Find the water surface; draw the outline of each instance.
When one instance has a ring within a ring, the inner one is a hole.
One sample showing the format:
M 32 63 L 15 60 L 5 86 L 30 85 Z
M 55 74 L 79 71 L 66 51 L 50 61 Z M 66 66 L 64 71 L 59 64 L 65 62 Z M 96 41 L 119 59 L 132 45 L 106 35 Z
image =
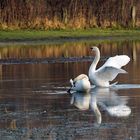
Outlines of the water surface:
M 2 140 L 11 139 L 31 139 L 35 140 L 44 139 L 57 139 L 64 140 L 62 139 L 90 140 L 94 139 L 101 140 L 107 140 L 109 139 L 116 140 L 120 139 L 125 140 L 136 140 L 140 138 L 140 113 L 139 109 L 140 105 L 140 59 L 140 41 L 127 41 L 119 42 L 104 42 L 99 44 L 93 43 L 71 43 L 51 45 L 22 45 L 20 46 L 12 44 L 7 46 L 4 45 L 0 47 L 0 93 L 0 137 Z M 125 54 L 130 56 L 131 60 L 129 64 L 124 67 L 128 74 L 120 75 L 114 80 L 119 82 L 113 89 L 94 89 L 88 94 L 82 94 L 76 93 L 71 95 L 66 92 L 70 86 L 69 79 L 73 78 L 82 73 L 87 74 L 90 64 L 94 58 L 94 54 L 90 52 L 89 48 L 94 45 L 98 45 L 101 51 L 101 60 L 98 66 L 102 65 L 108 57 L 120 54 Z M 93 110 L 92 105 L 96 102 L 102 118 L 100 126 L 98 123 L 98 118 Z M 114 111 L 119 111 L 112 114 L 110 110 L 114 107 L 119 107 Z M 122 112 L 127 115 L 120 115 Z

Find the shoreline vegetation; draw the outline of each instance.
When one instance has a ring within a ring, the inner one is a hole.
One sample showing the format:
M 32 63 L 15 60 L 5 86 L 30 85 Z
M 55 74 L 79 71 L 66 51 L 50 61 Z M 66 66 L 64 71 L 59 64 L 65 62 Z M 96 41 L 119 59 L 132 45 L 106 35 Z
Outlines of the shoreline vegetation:
M 65 29 L 69 28 L 74 29 L 97 28 L 131 28 L 140 27 L 140 1 L 138 0 L 119 0 L 121 1 L 115 0 L 82 0 L 84 1 L 78 0 L 24 0 L 1 0 L 0 3 L 0 29 L 42 29 L 46 30 L 53 29 Z
M 36 43 L 40 42 L 49 43 L 57 43 L 81 41 L 112 40 L 123 40 L 127 39 L 132 40 L 139 40 L 140 32 L 140 5 L 139 0 L 131 0 L 127 1 L 123 0 L 120 1 L 116 0 L 83 0 L 85 1 L 77 0 L 37 0 L 39 1 L 31 0 L 2 0 L 0 3 L 0 43 L 12 43 L 10 42 L 19 43 Z
M 127 39 L 132 40 L 130 39 L 136 40 L 140 40 L 140 29 L 105 29 L 97 28 L 93 28 L 91 29 L 75 29 L 55 30 L 15 30 L 0 30 L 0 43 L 14 43 L 27 42 L 25 43 L 34 42 L 44 42 L 48 43 L 55 42 L 65 42 L 65 41 L 69 42 L 73 41 L 92 40 L 118 40 Z

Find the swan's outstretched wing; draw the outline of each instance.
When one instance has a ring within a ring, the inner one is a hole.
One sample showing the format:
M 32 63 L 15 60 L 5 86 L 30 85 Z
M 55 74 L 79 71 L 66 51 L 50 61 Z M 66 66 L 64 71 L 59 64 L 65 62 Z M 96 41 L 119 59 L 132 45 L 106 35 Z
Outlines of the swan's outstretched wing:
M 106 67 L 109 66 L 117 68 L 121 68 L 121 67 L 126 65 L 130 60 L 130 58 L 126 55 L 117 55 L 113 57 L 111 57 L 109 58 L 102 67 Z
M 116 76 L 120 73 L 127 73 L 125 70 L 117 68 L 110 66 L 105 66 L 107 67 L 103 67 L 96 71 L 95 76 L 96 74 L 96 77 L 100 78 L 98 79 L 103 79 L 105 81 L 111 81 L 116 78 Z

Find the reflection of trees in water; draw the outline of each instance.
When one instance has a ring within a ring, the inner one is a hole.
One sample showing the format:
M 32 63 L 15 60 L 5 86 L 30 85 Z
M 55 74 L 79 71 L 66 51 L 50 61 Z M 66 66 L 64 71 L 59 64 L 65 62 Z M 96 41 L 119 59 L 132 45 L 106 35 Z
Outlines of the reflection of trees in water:
M 87 54 L 86 48 L 84 44 L 71 43 L 73 44 L 56 45 L 47 45 L 33 46 L 15 46 L 7 47 L 3 47 L 0 49 L 1 51 L 1 58 L 36 58 L 53 57 L 61 57 L 78 56 L 82 56 Z
M 72 76 L 70 75 L 76 75 L 83 72 L 87 72 L 89 66 L 87 62 L 77 63 L 59 63 L 48 65 L 50 64 L 24 65 L 1 65 L 2 75 L 1 79 L 8 81 L 1 81 L 1 87 L 4 87 L 1 91 L 1 102 L 4 95 L 10 95 L 7 100 L 12 102 L 16 106 L 16 110 L 13 110 L 13 113 L 20 111 L 19 112 L 18 120 L 14 115 L 12 118 L 12 113 L 9 113 L 10 121 L 5 117 L 4 124 L 8 123 L 7 127 L 14 129 L 21 127 L 26 127 L 28 131 L 25 131 L 27 137 L 33 136 L 37 136 L 39 132 L 33 134 L 34 130 L 38 131 L 37 127 L 46 129 L 42 132 L 44 137 L 59 138 L 57 137 L 64 138 L 71 137 L 75 135 L 81 135 L 81 137 L 85 139 L 88 137 L 92 138 L 98 136 L 100 140 L 104 137 L 106 139 L 110 139 L 114 138 L 114 134 L 112 135 L 113 132 L 119 134 L 115 137 L 119 136 L 124 139 L 132 135 L 136 136 L 138 131 L 139 109 L 139 98 L 135 97 L 131 99 L 131 104 L 135 104 L 137 107 L 133 108 L 134 114 L 138 113 L 138 115 L 134 115 L 129 118 L 129 120 L 123 120 L 126 121 L 119 125 L 119 129 L 115 127 L 111 132 L 108 128 L 113 127 L 113 123 L 112 125 L 107 127 L 107 124 L 103 124 L 108 129 L 101 129 L 97 134 L 94 127 L 90 126 L 93 122 L 93 117 L 89 115 L 89 111 L 85 114 L 81 113 L 74 109 L 69 109 L 69 105 L 67 105 L 68 99 L 59 95 L 53 99 L 49 96 L 43 95 L 30 94 L 34 89 L 38 88 L 42 88 L 41 85 L 44 84 L 47 88 L 51 89 L 50 83 L 54 81 L 53 85 L 64 82 L 64 86 Z M 90 48 L 82 44 L 77 47 L 74 45 L 59 46 L 42 46 L 41 49 L 35 47 L 29 48 L 23 47 L 16 47 L 12 49 L 12 47 L 0 48 L 2 58 L 9 58 L 14 57 L 18 58 L 31 57 L 49 57 L 72 56 L 82 56 L 87 54 L 92 55 L 88 50 Z M 134 53 L 138 54 L 140 50 L 139 47 L 139 43 L 128 42 L 124 42 L 124 44 L 117 42 L 119 43 L 105 44 L 99 46 L 104 56 L 107 56 L 119 54 L 127 54 L 130 56 L 135 44 L 135 49 Z M 129 75 L 125 76 L 133 75 L 133 79 L 138 78 L 139 73 L 138 64 L 135 68 L 131 65 L 127 67 L 132 67 L 131 71 L 129 71 Z M 110 122 L 120 123 L 120 120 L 116 119 L 115 121 L 106 118 L 107 123 L 110 124 Z M 21 89 L 26 87 L 27 93 Z M 126 79 L 121 76 L 121 80 L 125 81 Z M 136 130 L 134 134 L 131 129 Z M 130 93 L 135 91 L 133 90 L 129 90 Z M 134 96 L 134 94 L 129 94 L 129 96 Z M 8 114 L 9 109 L 5 110 Z M 19 94 L 20 98 L 17 98 Z M 32 111 L 33 108 L 36 111 Z M 139 93 L 139 90 L 136 92 Z M 13 99 L 15 96 L 15 100 Z M 20 115 L 22 116 L 20 119 Z
M 91 43 L 65 43 L 67 44 L 59 45 L 49 45 L 31 46 L 15 46 L 1 47 L 0 50 L 1 54 L 0 55 L 2 59 L 13 58 L 36 58 L 53 57 L 57 58 L 60 57 L 71 57 L 76 56 L 80 57 L 83 56 L 87 56 L 91 55 L 89 48 L 90 47 L 95 44 Z M 108 56 L 113 55 L 111 56 L 118 54 L 127 54 L 130 56 L 132 56 L 133 60 L 136 60 L 136 54 L 139 53 L 140 49 L 139 49 L 140 44 L 139 42 L 129 41 L 125 41 L 121 42 L 118 42 L 102 43 L 102 45 L 98 47 L 100 48 L 101 52 L 104 56 Z
M 1 73 L 1 77 L 2 79 L 6 79 L 8 77 L 16 79 L 24 79 L 28 78 L 41 79 L 46 79 L 50 81 L 58 78 L 61 80 L 63 75 L 63 77 L 67 83 L 70 78 L 80 74 L 80 73 L 84 73 L 87 74 L 88 70 L 89 67 L 91 62 L 76 62 L 72 63 L 57 63 L 49 65 L 50 64 L 26 65 L 2 65 L 0 69 Z M 48 58 L 55 57 L 62 57 L 62 56 L 66 57 L 77 56 L 75 57 L 88 56 L 93 56 L 95 55 L 91 53 L 89 48 L 94 44 L 79 44 L 75 43 L 75 44 L 72 43 L 70 44 L 46 46 L 40 46 L 35 47 L 35 46 L 30 47 L 26 46 L 1 47 L 0 49 L 1 55 L 1 59 L 16 58 L 41 58 L 50 57 Z M 118 54 L 126 54 L 131 57 L 131 60 L 128 66 L 126 66 L 126 70 L 130 74 L 125 77 L 125 75 L 118 80 L 120 81 L 124 81 L 128 80 L 129 76 L 133 75 L 134 79 L 139 75 L 139 71 L 140 67 L 136 60 L 137 56 L 140 52 L 140 43 L 138 42 L 130 41 L 126 41 L 124 42 L 119 42 L 105 43 L 101 45 L 99 45 L 100 51 L 101 49 L 102 56 L 106 57 L 111 56 Z M 133 63 L 132 58 L 132 56 L 135 61 L 135 63 Z M 131 69 L 131 72 L 130 70 L 128 71 L 127 69 Z M 37 84 L 40 81 L 36 81 Z M 32 84 L 33 83 L 29 83 L 29 85 Z M 134 65 L 136 66 L 131 66 Z M 24 85 L 24 80 L 23 83 Z

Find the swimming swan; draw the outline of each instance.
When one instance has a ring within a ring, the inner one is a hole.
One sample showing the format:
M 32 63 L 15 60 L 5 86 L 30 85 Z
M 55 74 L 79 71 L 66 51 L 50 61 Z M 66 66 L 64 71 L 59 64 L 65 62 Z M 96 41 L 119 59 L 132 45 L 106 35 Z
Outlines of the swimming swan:
M 125 70 L 121 69 L 121 67 L 127 64 L 130 60 L 130 58 L 126 55 L 117 55 L 113 57 L 110 57 L 105 63 L 105 64 L 98 69 L 96 69 L 96 67 L 100 59 L 100 53 L 99 49 L 95 46 L 91 48 L 93 52 L 94 50 L 95 52 L 95 58 L 91 65 L 89 69 L 89 78 L 92 84 L 95 84 L 97 86 L 104 87 L 108 87 L 110 86 L 109 82 L 116 78 L 116 76 L 120 73 L 128 73 Z
M 71 87 L 68 91 L 70 94 L 71 89 L 72 90 L 80 92 L 88 92 L 90 89 L 90 82 L 88 76 L 84 74 L 81 74 L 74 79 L 75 80 L 70 79 Z

